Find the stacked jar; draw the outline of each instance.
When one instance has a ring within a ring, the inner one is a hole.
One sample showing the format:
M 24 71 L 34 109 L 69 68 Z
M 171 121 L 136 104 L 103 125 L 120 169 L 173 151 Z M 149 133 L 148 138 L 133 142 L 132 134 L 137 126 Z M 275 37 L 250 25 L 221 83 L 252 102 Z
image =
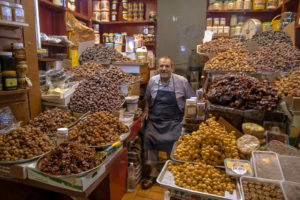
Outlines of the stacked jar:
M 128 21 L 132 21 L 133 19 L 133 3 L 128 3 Z
M 110 14 L 109 16 L 110 10 L 110 4 L 108 0 L 101 0 L 100 3 L 100 21 L 103 22 L 109 22 L 110 20 Z
M 125 21 L 129 20 L 128 19 L 128 5 L 129 5 L 127 1 L 128 0 L 122 0 L 122 19 Z
M 28 67 L 26 62 L 26 58 L 25 49 L 23 45 L 23 43 L 12 43 L 12 48 L 15 60 L 17 64 L 16 66 L 17 82 L 18 88 L 23 89 L 27 88 L 26 87 L 26 75 Z
M 91 3 L 93 4 L 93 11 L 92 9 L 93 15 L 93 19 L 99 21 L 101 21 L 101 14 L 100 5 L 101 1 L 99 0 L 95 0 Z
M 12 57 L 6 56 L 2 56 L 1 59 L 2 78 L 2 84 L 3 90 L 7 91 L 12 90 L 16 90 L 18 86 L 16 68 L 15 63 Z
M 144 10 L 145 12 L 144 7 L 144 3 L 143 2 L 139 2 L 138 7 L 138 20 L 140 20 L 140 21 L 144 20 Z
M 98 24 L 93 24 L 93 28 L 95 36 L 95 45 L 101 44 L 100 43 L 100 25 Z
M 12 15 L 13 21 L 20 22 L 24 22 L 25 20 L 24 12 L 23 8 L 21 4 L 16 4 L 10 3 L 10 5 L 12 9 Z
M 111 11 L 112 9 L 111 17 L 111 21 L 117 21 L 117 15 L 119 14 L 117 12 L 118 8 L 117 10 L 118 6 L 118 1 L 117 0 L 113 0 L 112 2 Z

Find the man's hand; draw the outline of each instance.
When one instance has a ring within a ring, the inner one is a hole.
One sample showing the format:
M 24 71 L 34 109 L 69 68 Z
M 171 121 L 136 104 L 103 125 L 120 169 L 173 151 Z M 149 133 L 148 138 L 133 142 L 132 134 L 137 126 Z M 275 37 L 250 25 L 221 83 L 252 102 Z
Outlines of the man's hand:
M 145 108 L 143 115 L 143 119 L 146 120 L 148 119 L 149 111 L 149 109 Z

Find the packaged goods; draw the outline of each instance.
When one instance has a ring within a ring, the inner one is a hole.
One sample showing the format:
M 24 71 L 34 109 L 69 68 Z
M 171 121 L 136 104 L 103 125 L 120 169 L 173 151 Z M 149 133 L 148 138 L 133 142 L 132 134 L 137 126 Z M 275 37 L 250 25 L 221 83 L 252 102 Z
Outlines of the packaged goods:
M 226 168 L 226 173 L 230 176 L 236 177 L 245 176 L 253 176 L 253 172 L 252 170 L 251 163 L 247 160 L 245 160 L 229 159 L 228 158 L 224 160 L 225 170 Z
M 47 154 L 40 160 L 38 164 L 38 168 L 43 172 L 47 174 L 54 175 L 65 175 L 78 174 L 87 171 L 96 167 L 102 163 L 102 159 L 97 157 L 95 149 L 86 147 L 86 146 L 79 144 L 67 142 L 64 142 Z
M 225 196 L 225 191 L 228 191 L 231 195 L 236 186 L 233 180 L 225 173 L 219 169 L 217 169 L 212 166 L 200 162 L 193 164 L 188 163 L 178 164 L 168 163 L 168 170 L 174 175 L 175 179 L 175 184 L 179 186 L 187 189 L 199 191 L 201 192 L 213 194 L 221 196 Z
M 117 52 L 121 53 L 122 51 L 122 43 L 115 43 L 114 47 Z
M 95 33 L 100 33 L 100 25 L 98 24 L 93 24 L 93 29 Z
M 215 121 L 215 117 L 211 117 L 200 125 L 198 130 L 190 134 L 185 135 L 180 137 L 178 141 L 178 145 L 176 150 L 173 155 L 175 159 L 186 161 L 202 161 L 207 164 L 214 165 L 222 164 L 225 158 L 232 158 L 239 159 L 239 155 L 237 147 L 236 138 L 233 132 L 227 132 L 222 125 Z
M 197 118 L 200 119 L 204 120 L 205 116 L 205 112 L 206 104 L 205 102 L 197 102 Z
M 100 14 L 100 21 L 103 22 L 109 22 L 110 17 L 109 16 L 109 11 L 101 11 Z
M 197 51 L 203 53 L 215 53 L 215 54 L 227 51 L 230 49 L 234 50 L 235 51 L 243 53 L 243 52 L 247 52 L 247 47 L 241 42 L 239 42 L 230 38 L 225 38 L 221 37 L 221 38 L 216 39 L 198 46 L 198 47 Z
M 10 5 L 12 8 L 12 13 L 13 21 L 20 22 L 24 22 L 25 20 L 24 12 L 23 7 L 21 4 L 10 4 Z
M 0 108 L 0 133 L 4 133 L 6 132 L 11 128 L 17 123 L 16 119 L 13 113 L 9 107 L 8 106 Z
M 127 0 L 122 0 L 122 10 L 127 10 L 128 8 L 128 4 Z
M 220 19 L 218 18 L 213 18 L 213 26 L 219 26 L 220 24 Z
M 213 24 L 212 18 L 207 18 L 206 25 L 207 26 L 212 26 Z
M 244 135 L 237 140 L 237 146 L 240 152 L 241 152 L 246 155 L 250 155 L 253 151 L 257 150 L 260 146 L 260 142 L 255 136 L 249 135 L 245 134 L 247 135 Z
M 253 123 L 243 123 L 242 125 L 242 129 L 245 134 L 253 135 L 254 136 L 260 139 L 266 138 L 265 137 L 265 129 L 261 126 L 257 124 Z
M 298 200 L 300 195 L 300 184 L 298 183 L 291 182 L 285 181 L 283 182 L 282 183 L 282 187 L 285 193 L 287 199 L 290 200 Z
M 128 19 L 128 12 L 126 11 L 122 11 L 122 19 L 125 21 L 129 20 Z
M 7 69 L 6 71 L 2 71 L 3 90 L 7 91 L 10 90 L 16 90 L 17 88 L 17 76 L 16 71 L 12 70 L 8 71 Z
M 191 99 L 187 99 L 186 101 L 185 110 L 185 117 L 190 118 L 196 117 L 197 109 L 196 100 Z
M 79 58 L 80 63 L 82 64 L 85 62 L 91 61 L 104 62 L 110 62 L 115 61 L 120 58 L 122 57 L 122 55 L 112 48 L 110 48 L 106 46 L 96 46 L 94 47 L 90 47 L 83 51 Z
M 93 18 L 94 20 L 101 21 L 101 12 L 99 11 L 95 12 L 97 11 L 93 11 Z
M 117 8 L 118 2 L 118 0 L 113 0 L 112 3 L 112 9 L 111 7 L 112 11 L 117 11 L 118 6 Z
M 282 77 L 280 80 L 276 81 L 275 80 L 274 86 L 278 91 L 278 95 L 281 97 L 300 97 L 300 78 L 299 80 L 300 74 L 300 70 L 298 70 L 289 75 L 290 76 Z
M 253 160 L 255 173 L 257 177 L 269 179 L 279 180 L 283 180 L 283 177 L 278 158 L 277 154 L 273 152 L 263 151 L 253 151 L 252 154 L 252 158 Z
M 95 44 L 100 44 L 100 33 L 95 33 Z
M 277 8 L 278 2 L 278 0 L 267 0 L 266 5 L 266 9 L 273 9 Z
M 251 10 L 252 8 L 252 0 L 245 0 L 244 3 L 244 10 Z
M 288 136 L 285 134 L 280 134 L 275 132 L 269 131 L 267 131 L 267 142 L 271 142 L 272 140 L 276 140 L 286 144 L 288 144 Z
M 265 9 L 266 0 L 253 0 L 253 8 L 254 10 Z
M 0 161 L 16 161 L 20 160 L 29 159 L 41 155 L 46 152 L 47 152 L 53 147 L 53 143 L 52 143 L 47 135 L 43 133 L 40 129 L 28 126 L 23 126 L 25 127 L 20 127 L 8 132 L 4 134 L 0 134 Z
M 205 63 L 205 65 L 204 69 L 207 70 L 211 70 L 230 71 L 255 71 L 255 69 L 251 66 L 248 63 L 246 59 L 246 53 L 241 53 L 231 49 L 227 51 L 220 53 L 216 56 Z
M 27 85 L 27 82 L 25 77 L 19 77 L 21 78 L 17 78 L 17 82 L 18 88 L 22 89 L 26 89 Z
M 280 157 L 279 155 L 279 160 L 284 177 L 286 181 L 289 181 L 296 182 L 300 183 L 300 175 L 299 171 L 300 167 L 300 158 L 298 157 L 291 156 L 287 156 L 281 155 Z
M 110 6 L 109 8 L 110 3 L 109 0 L 101 0 L 100 5 L 100 11 L 108 11 L 109 13 L 110 10 Z
M 294 156 L 300 157 L 300 150 L 297 149 L 289 145 L 276 140 L 273 140 L 269 142 L 267 146 L 268 150 L 271 151 L 275 152 L 281 155 Z
M 10 7 L 10 3 L 5 1 L 0 1 L 0 7 L 1 11 L 0 9 L 1 13 L 0 11 L 1 15 L 1 19 L 4 20 L 11 21 L 13 20 L 12 13 L 12 8 Z
M 244 0 L 236 0 L 235 9 L 238 10 L 242 10 L 244 7 Z
M 114 10 L 111 14 L 111 21 L 117 21 L 117 12 L 115 11 Z
M 56 132 L 58 128 L 68 127 L 69 126 L 76 121 L 76 118 L 71 115 L 70 113 L 58 108 L 53 108 L 55 109 L 48 110 L 42 113 L 33 119 L 29 121 L 29 126 L 36 127 L 34 128 L 39 128 L 42 132 L 48 134 L 48 135 L 53 134 Z
M 290 37 L 283 31 L 274 31 L 270 30 L 268 31 L 257 33 L 252 37 L 251 41 L 255 41 L 259 46 L 266 46 L 274 44 L 285 43 L 292 45 L 292 42 Z
M 211 85 L 207 95 L 209 101 L 214 104 L 226 106 L 244 110 L 244 109 L 267 110 L 271 111 L 276 108 L 278 100 L 277 91 L 274 89 L 272 87 L 268 81 L 260 81 L 253 77 L 243 74 L 227 74 L 216 77 Z M 249 95 L 244 96 L 248 93 Z
M 224 30 L 223 35 L 225 37 L 229 37 L 230 35 L 230 27 L 228 26 L 224 26 Z
M 120 122 L 118 118 L 107 112 L 97 112 L 90 115 L 84 120 L 75 125 L 68 135 L 68 139 L 77 143 L 84 144 L 88 146 L 97 146 L 111 144 L 120 140 L 119 134 L 126 133 L 129 131 L 125 125 Z
M 131 112 L 135 112 L 138 108 L 138 102 L 139 96 L 129 96 L 125 97 L 125 98 L 127 106 L 127 110 Z
M 265 179 L 246 177 L 241 177 L 242 192 L 245 200 L 249 200 L 268 199 L 285 200 L 284 195 L 279 182 L 267 180 Z
M 230 26 L 236 26 L 238 23 L 237 15 L 233 14 L 230 19 Z

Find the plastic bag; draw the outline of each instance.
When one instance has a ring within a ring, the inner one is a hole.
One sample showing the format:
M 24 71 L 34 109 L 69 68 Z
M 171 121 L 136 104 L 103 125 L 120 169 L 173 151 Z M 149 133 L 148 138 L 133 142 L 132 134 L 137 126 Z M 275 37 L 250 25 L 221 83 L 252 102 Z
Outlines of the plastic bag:
M 10 108 L 7 106 L 0 109 L 0 134 L 2 134 L 14 129 L 20 126 L 21 122 L 17 123 L 16 119 Z

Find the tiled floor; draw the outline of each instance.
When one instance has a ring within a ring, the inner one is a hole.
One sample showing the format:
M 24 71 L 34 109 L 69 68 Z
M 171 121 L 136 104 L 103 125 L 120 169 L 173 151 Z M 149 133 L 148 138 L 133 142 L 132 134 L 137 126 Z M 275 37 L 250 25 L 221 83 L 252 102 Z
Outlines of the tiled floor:
M 168 190 L 165 188 L 160 187 L 158 184 L 156 184 L 149 189 L 145 190 L 143 190 L 139 184 L 134 192 L 130 193 L 129 192 L 124 195 L 122 199 L 123 200 L 163 200 L 164 198 L 164 192 Z

